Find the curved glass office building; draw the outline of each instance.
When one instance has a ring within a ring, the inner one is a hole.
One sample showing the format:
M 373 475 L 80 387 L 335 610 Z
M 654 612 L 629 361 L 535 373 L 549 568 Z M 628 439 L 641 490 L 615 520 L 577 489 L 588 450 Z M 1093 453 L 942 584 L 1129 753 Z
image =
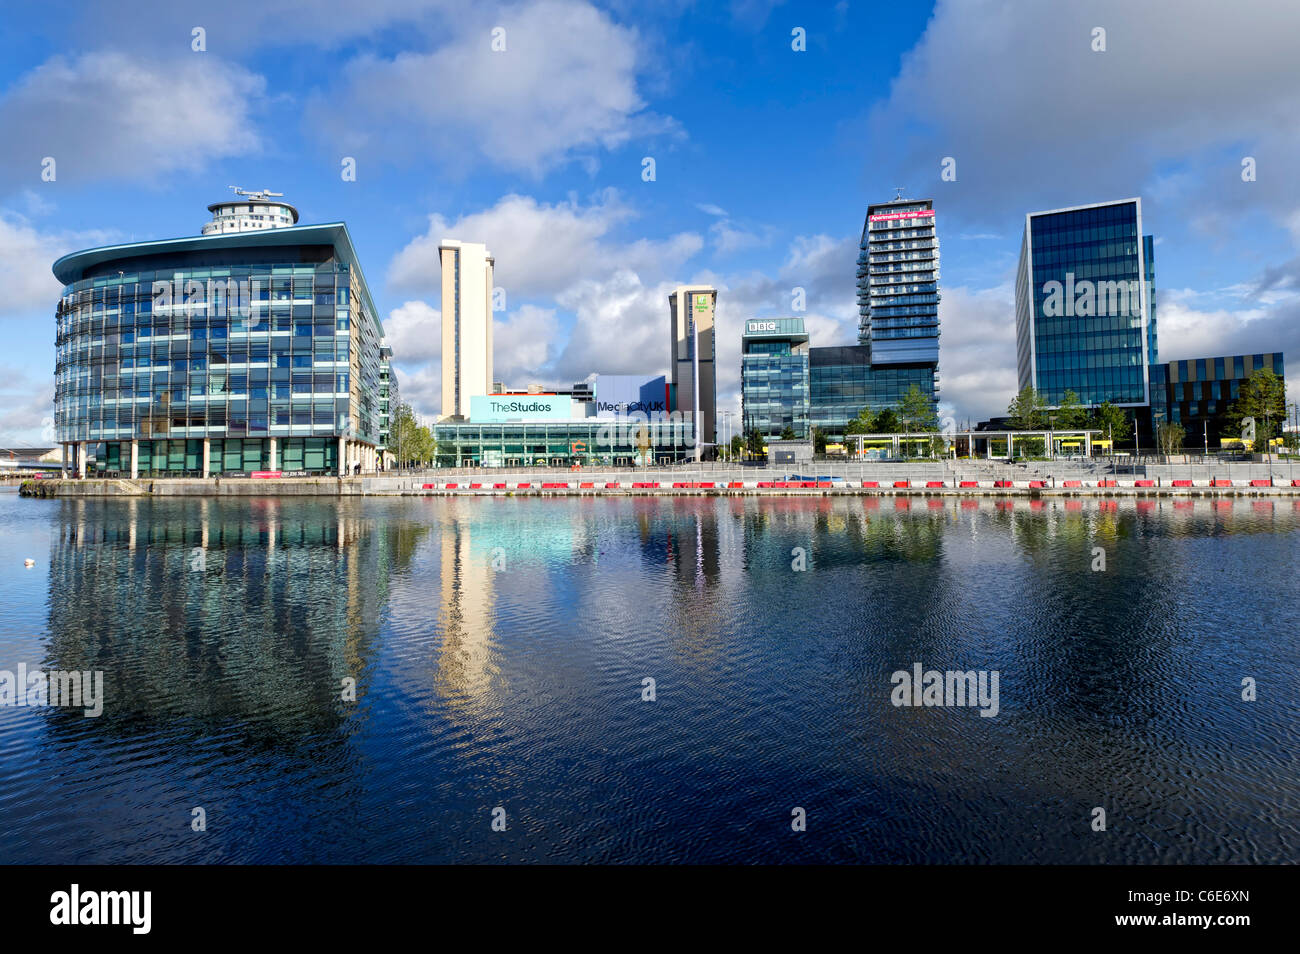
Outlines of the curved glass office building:
M 176 476 L 245 475 L 260 471 L 325 475 L 374 469 L 382 464 L 384 389 L 395 384 L 388 371 L 382 328 L 345 224 L 271 226 L 85 250 L 59 258 L 52 269 L 64 288 L 56 310 L 56 428 L 66 467 L 101 476 Z M 263 210 L 255 199 L 246 210 L 253 217 Z

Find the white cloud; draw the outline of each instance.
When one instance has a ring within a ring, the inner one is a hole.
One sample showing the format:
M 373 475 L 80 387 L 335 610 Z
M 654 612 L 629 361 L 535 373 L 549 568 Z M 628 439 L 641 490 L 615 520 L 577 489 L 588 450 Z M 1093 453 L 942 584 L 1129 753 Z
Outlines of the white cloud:
M 61 287 L 50 269 L 56 259 L 71 251 L 106 244 L 110 239 L 110 232 L 50 233 L 39 231 L 23 217 L 0 212 L 0 288 L 4 288 L 4 295 L 0 297 L 0 318 L 15 317 L 29 318 L 34 314 L 44 316 L 52 323 L 55 306 L 61 292 Z
M 0 146 L 0 170 L 17 182 L 31 182 L 33 188 L 55 189 L 59 184 L 114 179 L 147 181 L 153 176 L 179 170 L 199 170 L 218 159 L 254 153 L 260 145 L 251 117 L 265 86 L 262 78 L 210 54 L 167 59 L 130 57 L 118 52 L 92 52 L 70 59 L 57 55 L 23 76 L 0 99 L 0 127 L 6 131 Z M 43 157 L 55 159 L 57 182 L 46 185 L 41 178 Z
M 11 365 L 0 365 L 0 446 L 51 446 L 54 442 L 52 433 L 54 388 L 52 374 L 38 379 L 22 368 Z
M 648 113 L 636 86 L 638 73 L 643 67 L 643 43 L 636 30 L 614 23 L 606 13 L 580 0 L 536 0 L 511 6 L 467 8 L 446 22 L 446 42 L 428 52 L 404 52 L 390 58 L 366 53 L 344 66 L 341 87 L 315 99 L 310 121 L 348 152 L 371 151 L 386 161 L 432 153 L 445 164 L 465 171 L 485 163 L 536 175 L 572 157 L 621 146 L 635 135 L 677 131 L 674 122 Z M 505 51 L 493 50 L 494 29 L 504 29 Z
M 438 360 L 441 352 L 441 320 L 440 311 L 422 300 L 411 300 L 392 310 L 384 325 L 386 342 L 393 348 L 395 359 L 402 362 L 425 362 Z
M 605 190 L 584 207 L 574 198 L 552 205 L 516 193 L 502 197 L 493 207 L 450 221 L 438 214 L 430 215 L 429 231 L 413 240 L 396 255 L 387 274 L 394 287 L 404 290 L 430 292 L 439 286 L 440 272 L 437 244 L 445 237 L 486 244 L 496 259 L 494 282 L 506 289 L 508 298 L 553 297 L 582 279 L 602 276 L 619 267 L 655 273 L 675 270 L 702 248 L 703 240 L 696 233 L 681 233 L 663 240 L 639 239 L 628 243 L 612 239 L 612 231 L 635 218 L 635 213 L 614 190 Z
M 552 356 L 559 330 L 556 311 L 525 304 L 503 320 L 495 321 L 493 329 L 494 346 L 493 365 L 494 377 L 514 388 L 537 381 L 537 369 L 547 366 Z
M 1016 221 L 1027 210 L 1142 194 L 1161 212 L 1162 230 L 1175 232 L 1174 219 L 1206 229 L 1241 229 L 1243 209 L 1258 208 L 1282 222 L 1300 205 L 1300 182 L 1289 170 L 1300 139 L 1293 117 L 1300 90 L 1300 72 L 1295 69 L 1294 37 L 1300 32 L 1300 5 L 1261 0 L 1238 0 L 1227 15 L 1217 0 L 1133 3 L 1128 0 L 1095 0 L 1086 4 L 1046 4 L 1033 0 L 939 0 L 922 39 L 904 58 L 887 100 L 872 111 L 869 128 L 890 144 L 890 174 L 923 175 L 946 206 L 983 221 Z M 1247 154 L 1259 160 L 1258 182 L 1242 183 L 1240 161 Z M 947 155 L 957 160 L 957 181 L 938 183 L 939 162 Z M 1101 24 L 1106 30 L 1106 52 L 1092 50 L 1092 30 Z

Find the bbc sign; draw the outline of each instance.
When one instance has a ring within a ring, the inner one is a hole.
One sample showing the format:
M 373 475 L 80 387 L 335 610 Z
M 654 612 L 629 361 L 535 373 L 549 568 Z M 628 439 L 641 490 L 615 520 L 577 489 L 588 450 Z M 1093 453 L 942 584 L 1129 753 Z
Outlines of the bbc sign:
M 774 321 L 749 321 L 747 324 L 747 333 L 766 332 L 775 332 L 778 324 Z

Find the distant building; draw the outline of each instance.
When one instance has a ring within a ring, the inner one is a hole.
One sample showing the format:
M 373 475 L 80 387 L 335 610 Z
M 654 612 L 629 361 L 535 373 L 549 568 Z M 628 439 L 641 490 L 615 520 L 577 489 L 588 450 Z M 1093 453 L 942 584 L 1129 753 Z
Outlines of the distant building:
M 442 403 L 440 420 L 468 418 L 472 398 L 491 393 L 493 381 L 493 280 L 494 260 L 484 245 L 445 239 L 439 244 L 441 272 L 441 318 L 442 330 L 441 373 Z
M 940 261 L 939 242 L 932 199 L 909 200 L 899 197 L 889 202 L 869 205 L 861 237 L 857 269 L 859 316 L 859 344 L 868 349 L 870 367 L 903 366 L 916 370 L 924 369 L 937 378 L 940 327 L 938 318 Z M 923 388 L 931 393 L 937 392 L 937 382 Z
M 1267 368 L 1285 381 L 1283 353 L 1256 354 L 1200 358 L 1172 361 L 1152 368 L 1152 413 L 1155 425 L 1165 422 L 1181 425 L 1185 431 L 1184 446 L 1193 449 L 1207 445 L 1211 449 L 1218 448 L 1222 436 L 1240 437 L 1239 433 L 1230 433 L 1229 417 L 1232 404 L 1237 400 L 1241 387 L 1256 370 Z
M 879 366 L 871 364 L 872 347 L 864 345 L 811 347 L 801 318 L 748 319 L 742 338 L 741 394 L 743 431 L 757 430 L 766 437 L 778 437 L 788 426 L 799 440 L 810 438 L 814 427 L 833 440 L 842 437 L 849 422 L 866 407 L 875 412 L 896 408 L 913 384 L 931 400 L 935 400 L 933 368 L 926 363 L 908 363 Z
M 741 388 L 743 433 L 756 429 L 764 436 L 777 437 L 789 427 L 799 440 L 810 438 L 810 385 L 809 338 L 801 318 L 750 319 L 746 322 L 741 347 Z
M 715 319 L 717 290 L 708 286 L 678 286 L 669 294 L 670 326 L 670 377 L 672 410 L 680 412 L 695 423 L 697 438 L 696 457 L 703 455 L 707 446 L 716 444 L 716 408 Z

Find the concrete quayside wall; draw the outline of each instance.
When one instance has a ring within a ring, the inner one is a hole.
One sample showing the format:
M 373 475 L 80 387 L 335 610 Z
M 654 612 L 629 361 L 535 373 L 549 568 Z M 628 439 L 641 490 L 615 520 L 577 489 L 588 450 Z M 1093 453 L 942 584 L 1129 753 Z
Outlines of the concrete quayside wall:
M 242 478 L 43 479 L 24 482 L 20 492 L 27 497 L 96 497 L 141 496 L 168 497 L 514 495 L 822 495 L 828 494 L 974 496 L 1023 495 L 1035 496 L 1300 495 L 1300 477 L 1289 477 L 1282 468 L 1256 476 L 1253 467 L 1240 468 L 1229 478 L 1164 464 L 1157 473 L 1116 474 L 1069 468 L 1050 474 L 993 469 L 954 473 L 934 462 L 927 464 L 877 466 L 858 474 L 794 473 L 767 468 L 736 468 L 727 471 L 690 469 L 582 472 L 556 471 L 477 471 L 453 475 L 441 473 L 276 479 Z

